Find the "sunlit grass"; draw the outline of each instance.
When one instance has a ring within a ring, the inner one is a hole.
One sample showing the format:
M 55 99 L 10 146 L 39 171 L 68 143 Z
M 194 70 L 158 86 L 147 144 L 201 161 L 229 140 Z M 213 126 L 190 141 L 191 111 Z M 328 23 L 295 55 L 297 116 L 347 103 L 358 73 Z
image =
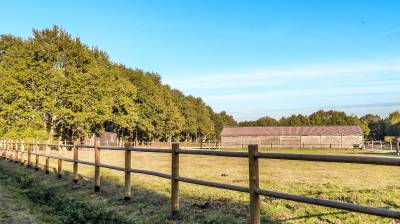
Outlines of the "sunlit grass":
M 396 209 L 400 206 L 400 172 L 399 168 L 386 166 L 313 162 L 262 159 L 260 163 L 260 186 L 265 189 L 336 200 L 372 206 Z M 276 222 L 295 223 L 390 223 L 390 219 L 309 205 L 270 198 L 263 197 L 262 208 L 262 213 Z M 181 155 L 180 172 L 181 176 L 241 186 L 248 186 L 248 162 L 246 158 L 232 158 L 192 155 Z M 235 205 L 233 210 L 229 210 L 238 223 L 245 222 L 247 213 L 248 195 L 244 193 L 239 193 L 196 185 L 181 183 L 180 195 L 184 198 L 192 198 L 203 203 L 210 202 L 218 204 L 210 207 L 213 211 L 210 215 L 230 207 L 232 203 L 237 202 L 242 205 Z M 171 165 L 170 154 L 165 154 L 133 152 L 132 164 L 134 168 L 156 171 L 169 174 Z M 158 193 L 168 199 L 170 190 L 170 181 L 155 177 L 137 174 L 133 174 L 132 180 L 135 188 L 143 189 Z M 330 154 L 374 156 L 393 156 L 394 152 L 386 151 L 306 149 L 282 149 L 276 150 L 260 149 L 264 151 L 294 153 Z M 124 166 L 124 152 L 110 151 L 101 151 L 101 163 Z M 101 168 L 103 180 L 111 181 L 119 184 L 123 184 L 123 172 Z M 79 175 L 92 179 L 95 168 L 79 164 Z M 79 160 L 94 161 L 94 151 L 79 151 Z M 64 162 L 64 170 L 72 172 L 72 164 Z M 72 152 L 66 151 L 63 156 L 72 159 Z M 57 160 L 51 160 L 51 168 L 57 168 Z M 185 215 L 190 216 L 191 207 L 184 209 Z M 164 215 L 168 216 L 168 209 L 164 209 Z M 40 158 L 40 163 L 44 165 L 44 158 Z M 241 149 L 229 149 L 237 151 Z M 210 212 L 206 208 L 205 213 Z M 225 203 L 218 203 L 225 200 Z

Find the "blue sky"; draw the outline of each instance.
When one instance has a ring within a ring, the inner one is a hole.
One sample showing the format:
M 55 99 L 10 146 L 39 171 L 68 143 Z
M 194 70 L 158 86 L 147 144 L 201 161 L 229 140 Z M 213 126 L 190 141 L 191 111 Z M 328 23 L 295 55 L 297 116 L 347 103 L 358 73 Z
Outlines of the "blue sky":
M 38 29 L 59 25 L 89 45 L 98 47 L 109 53 L 111 60 L 129 66 L 159 73 L 164 82 L 189 94 L 201 97 L 217 111 L 226 110 L 239 120 L 252 119 L 267 115 L 277 118 L 295 113 L 307 114 L 320 109 L 335 109 L 358 115 L 376 113 L 385 116 L 391 111 L 400 110 L 400 13 L 400 1 L 337 0 L 279 1 L 226 1 L 220 0 L 150 1 L 15 1 L 2 1 L 0 19 L 0 33 L 8 33 L 23 37 L 30 37 L 32 28 Z

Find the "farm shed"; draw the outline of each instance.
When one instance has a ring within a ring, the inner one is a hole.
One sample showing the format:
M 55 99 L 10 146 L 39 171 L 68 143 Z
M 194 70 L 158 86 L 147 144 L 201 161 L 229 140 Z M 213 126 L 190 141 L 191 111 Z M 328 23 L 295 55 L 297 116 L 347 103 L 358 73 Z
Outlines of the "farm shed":
M 302 127 L 225 127 L 221 133 L 221 146 L 224 148 L 244 148 L 251 144 L 257 144 L 261 147 L 276 148 L 346 148 L 363 147 L 363 132 L 359 126 L 304 126 Z
M 118 138 L 116 133 L 110 132 L 105 132 L 99 137 L 97 137 L 97 140 L 99 140 L 101 145 L 108 146 L 117 146 L 118 144 Z M 95 136 L 93 133 L 90 137 L 90 138 L 85 139 L 85 144 L 93 145 L 95 141 Z

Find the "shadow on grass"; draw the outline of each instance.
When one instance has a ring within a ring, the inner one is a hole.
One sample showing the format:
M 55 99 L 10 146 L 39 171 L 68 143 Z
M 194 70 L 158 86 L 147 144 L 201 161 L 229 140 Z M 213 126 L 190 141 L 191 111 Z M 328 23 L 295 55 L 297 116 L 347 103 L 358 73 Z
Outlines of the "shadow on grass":
M 324 216 L 327 216 L 336 215 L 350 213 L 346 211 L 339 211 L 337 212 L 320 213 L 316 214 L 311 214 L 304 216 L 300 216 L 287 219 L 281 220 L 282 222 L 287 221 L 291 221 L 305 219 L 314 218 L 318 218 L 323 219 Z
M 207 200 L 199 198 L 187 197 L 181 197 L 180 202 L 180 210 L 179 215 L 172 217 L 170 214 L 170 200 L 169 195 L 150 190 L 137 185 L 133 185 L 132 197 L 131 201 L 125 201 L 123 194 L 123 187 L 111 178 L 103 177 L 101 181 L 101 190 L 97 193 L 94 192 L 93 179 L 81 176 L 78 183 L 72 183 L 71 173 L 65 172 L 63 178 L 58 178 L 55 174 L 55 170 L 48 175 L 44 174 L 43 170 L 36 171 L 24 168 L 17 164 L 0 161 L 0 181 L 6 181 L 9 187 L 17 189 L 33 203 L 36 209 L 41 209 L 38 207 L 47 207 L 46 212 L 51 215 L 54 214 L 54 220 L 47 220 L 55 224 L 55 220 L 59 220 L 59 223 L 248 223 L 249 206 L 245 203 L 225 199 L 221 200 L 213 199 Z M 282 223 L 278 220 L 273 220 L 264 214 L 262 217 L 262 223 Z

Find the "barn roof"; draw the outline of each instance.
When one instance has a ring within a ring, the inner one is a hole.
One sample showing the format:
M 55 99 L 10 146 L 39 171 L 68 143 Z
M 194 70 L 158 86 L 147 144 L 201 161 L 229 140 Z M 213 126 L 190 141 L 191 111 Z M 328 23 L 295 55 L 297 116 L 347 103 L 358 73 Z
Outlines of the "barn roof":
M 364 133 L 359 126 L 303 126 L 301 127 L 226 127 L 221 131 L 221 136 L 294 136 L 301 135 L 305 136 L 320 135 L 324 136 L 325 135 L 361 135 Z

